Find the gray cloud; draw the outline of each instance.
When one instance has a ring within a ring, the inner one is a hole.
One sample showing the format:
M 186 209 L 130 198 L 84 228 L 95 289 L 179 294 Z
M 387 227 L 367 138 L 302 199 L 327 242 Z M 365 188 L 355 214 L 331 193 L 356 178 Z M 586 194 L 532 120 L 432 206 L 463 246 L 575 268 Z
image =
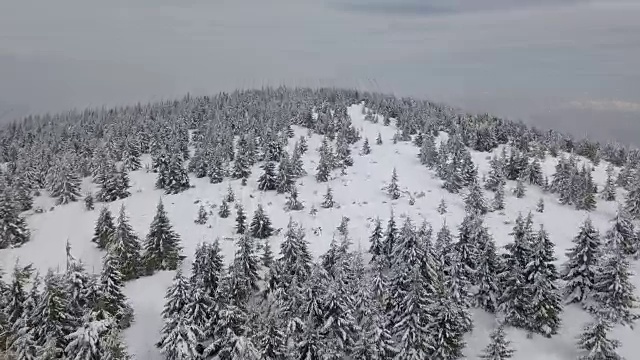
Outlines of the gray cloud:
M 188 92 L 198 94 L 266 85 L 349 86 L 404 95 L 420 96 L 462 107 L 544 124 L 559 123 L 553 119 L 598 110 L 566 106 L 571 102 L 598 99 L 640 103 L 640 22 L 640 2 L 610 0 L 601 2 L 534 0 L 431 0 L 418 3 L 414 0 L 371 0 L 376 7 L 392 4 L 407 11 L 348 11 L 337 6 L 336 0 L 214 0 L 157 0 L 88 2 L 84 0 L 59 0 L 52 2 L 26 0 L 0 2 L 0 119 L 16 116 L 22 112 L 62 111 L 68 108 L 128 103 L 179 96 Z M 618 120 L 626 134 L 640 135 L 640 125 L 628 121 L 629 111 L 607 111 L 606 122 L 589 121 L 590 133 L 610 136 L 606 129 Z M 408 16 L 408 11 L 416 4 L 424 7 L 430 16 Z M 342 4 L 364 4 L 366 0 L 343 0 Z M 581 124 L 573 130 L 584 131 Z

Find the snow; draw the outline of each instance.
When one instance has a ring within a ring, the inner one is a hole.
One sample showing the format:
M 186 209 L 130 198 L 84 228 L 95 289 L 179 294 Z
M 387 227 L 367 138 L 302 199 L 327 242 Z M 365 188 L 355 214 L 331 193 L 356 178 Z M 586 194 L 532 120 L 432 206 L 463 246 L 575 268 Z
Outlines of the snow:
M 286 196 L 273 192 L 257 191 L 257 178 L 263 172 L 256 163 L 247 185 L 242 187 L 240 180 L 226 180 L 219 184 L 210 184 L 207 178 L 190 178 L 194 187 L 177 195 L 167 195 L 154 188 L 156 174 L 140 170 L 131 172 L 131 197 L 107 204 L 114 215 L 124 203 L 132 226 L 141 238 L 145 236 L 155 213 L 158 201 L 162 198 L 175 231 L 180 235 L 187 259 L 182 267 L 188 272 L 196 245 L 203 241 L 211 242 L 218 236 L 226 262 L 230 261 L 234 252 L 234 243 L 223 239 L 234 235 L 235 208 L 227 219 L 221 219 L 210 205 L 219 206 L 230 184 L 250 219 L 259 203 L 263 205 L 275 228 L 285 228 L 290 216 L 305 227 L 311 251 L 317 257 L 328 249 L 332 236 L 343 215 L 350 218 L 349 229 L 355 246 L 365 251 L 369 248 L 368 238 L 376 216 L 386 222 L 392 209 L 398 217 L 410 216 L 418 225 L 424 217 L 437 231 L 445 219 L 455 236 L 464 215 L 463 196 L 446 192 L 433 172 L 420 164 L 417 156 L 419 149 L 409 142 L 392 143 L 392 138 L 397 129 L 364 121 L 361 104 L 348 108 L 354 125 L 360 131 L 362 139 L 351 148 L 355 166 L 347 168 L 346 175 L 340 176 L 338 170 L 328 183 L 317 183 L 314 176 L 319 157 L 316 151 L 322 141 L 320 135 L 313 135 L 309 141 L 309 150 L 303 158 L 308 175 L 298 180 L 299 198 L 306 204 L 303 211 L 285 212 Z M 85 211 L 82 201 L 55 207 L 49 212 L 54 200 L 42 195 L 36 199 L 35 206 L 48 210 L 43 213 L 28 212 L 27 219 L 33 239 L 20 248 L 0 250 L 0 261 L 5 269 L 18 260 L 22 263 L 32 262 L 43 273 L 49 268 L 63 268 L 65 264 L 65 242 L 70 241 L 73 255 L 85 262 L 89 271 L 99 272 L 102 254 L 90 240 L 102 203 L 97 203 L 94 211 Z M 559 264 L 565 261 L 565 254 L 585 217 L 589 216 L 597 229 L 604 233 L 615 214 L 617 203 L 598 200 L 598 208 L 590 213 L 559 204 L 554 194 L 543 193 L 539 188 L 529 186 L 524 198 L 518 199 L 508 191 L 516 182 L 508 181 L 505 211 L 488 213 L 485 222 L 499 247 L 511 241 L 510 232 L 518 213 L 533 212 L 535 224 L 543 224 L 555 245 Z M 124 332 L 130 351 L 139 359 L 162 359 L 154 344 L 159 340 L 164 296 L 175 272 L 164 271 L 127 283 L 125 291 L 135 311 L 135 323 Z M 577 356 L 576 337 L 590 317 L 576 305 L 564 308 L 562 327 L 558 335 L 548 339 L 535 335 L 530 340 L 525 332 L 508 328 L 507 335 L 515 350 L 515 359 L 538 360 L 572 359 Z M 494 326 L 494 317 L 482 311 L 473 309 L 475 328 L 467 337 L 464 353 L 470 357 L 480 354 L 489 341 L 489 335 Z M 637 330 L 619 328 L 611 335 L 624 343 L 619 354 L 633 359 L 638 350 L 633 341 L 640 335 Z M 403 196 L 393 202 L 383 189 L 390 181 L 395 166 Z M 490 154 L 471 151 L 473 160 L 479 167 L 479 175 L 488 171 Z M 327 186 L 332 186 L 337 207 L 324 210 L 320 205 Z M 194 224 L 200 202 L 213 211 L 205 225 Z M 594 181 L 601 187 L 605 180 L 607 163 L 603 162 L 594 171 Z M 558 160 L 548 157 L 541 165 L 545 174 L 550 177 Z M 365 136 L 370 139 L 372 153 L 363 157 L 359 154 Z M 436 209 L 442 198 L 446 200 L 448 212 L 441 216 Z M 272 249 L 278 251 L 282 235 L 270 237 Z M 545 213 L 535 213 L 536 204 L 541 196 L 545 202 Z M 88 179 L 83 179 L 82 192 L 95 189 Z M 383 145 L 374 145 L 378 132 L 382 133 Z M 307 133 L 306 129 L 295 128 L 296 138 Z M 316 217 L 308 214 L 313 204 L 318 210 Z M 408 192 L 415 196 L 415 204 L 410 206 Z M 142 164 L 150 163 L 149 156 L 143 156 Z M 321 233 L 315 234 L 311 229 L 322 227 Z M 634 277 L 635 286 L 640 288 L 640 281 Z M 637 273 L 639 267 L 636 261 L 632 266 Z M 487 200 L 491 199 L 492 193 L 484 193 Z M 437 140 L 443 140 L 447 134 L 441 134 Z

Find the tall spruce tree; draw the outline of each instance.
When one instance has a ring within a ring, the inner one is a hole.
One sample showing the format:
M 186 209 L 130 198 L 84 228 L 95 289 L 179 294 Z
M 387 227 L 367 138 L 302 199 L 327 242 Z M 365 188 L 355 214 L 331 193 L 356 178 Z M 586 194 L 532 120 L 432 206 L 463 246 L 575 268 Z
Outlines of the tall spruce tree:
M 142 270 L 141 247 L 138 237 L 134 232 L 130 224 L 126 214 L 124 205 L 121 206 L 117 222 L 117 225 L 113 241 L 109 249 L 116 258 L 120 267 L 119 269 L 125 281 L 137 278 L 141 275 Z
M 184 257 L 179 253 L 181 252 L 180 239 L 179 235 L 173 230 L 164 207 L 162 200 L 160 200 L 156 209 L 156 214 L 151 223 L 149 232 L 145 238 L 144 247 L 144 254 L 142 258 L 142 262 L 146 273 L 149 275 L 156 271 L 167 270 L 176 270 L 180 261 Z
M 191 285 L 196 286 L 203 287 L 207 292 L 211 298 L 215 298 L 218 293 L 218 289 L 223 275 L 224 267 L 224 263 L 220 248 L 219 239 L 215 239 L 213 243 L 202 243 L 197 246 L 192 265 L 192 270 Z
M 258 189 L 264 191 L 268 191 L 276 189 L 277 182 L 276 181 L 277 175 L 275 171 L 275 163 L 268 161 L 263 165 L 263 174 L 259 177 L 258 182 Z
M 98 300 L 96 308 L 109 314 L 117 323 L 120 328 L 127 328 L 131 324 L 133 317 L 133 311 L 126 301 L 126 298 L 123 292 L 124 284 L 117 260 L 112 254 L 108 253 L 103 258 L 103 267 L 100 275 L 99 284 L 99 292 L 100 296 Z
M 389 197 L 393 200 L 399 199 L 401 195 L 401 192 L 398 183 L 398 177 L 397 172 L 395 167 L 394 167 L 390 183 L 386 186 L 386 191 Z
M 244 234 L 246 230 L 246 214 L 245 214 L 243 206 L 239 203 L 236 207 L 236 225 L 235 229 L 237 234 Z
M 266 214 L 262 205 L 258 205 L 258 207 L 254 213 L 252 220 L 250 224 L 250 231 L 252 236 L 259 239 L 264 239 L 270 237 L 273 233 L 273 228 L 271 224 L 271 221 Z
M 16 247 L 22 245 L 30 240 L 30 232 L 23 217 L 20 216 L 13 199 L 10 198 L 8 193 L 0 188 L 0 249 L 3 249 L 12 246 Z
M 564 292 L 564 297 L 567 303 L 584 302 L 589 296 L 593 289 L 597 267 L 598 258 L 601 250 L 601 242 L 598 230 L 594 228 L 591 219 L 587 218 L 581 227 L 579 233 L 572 241 L 574 246 L 568 250 L 566 254 L 567 260 L 564 265 L 562 271 L 561 276 L 565 283 Z
M 587 324 L 584 329 L 578 340 L 578 348 L 584 352 L 578 359 L 581 360 L 622 360 L 623 358 L 616 353 L 616 349 L 622 344 L 619 341 L 608 338 L 608 334 L 611 330 L 611 324 L 603 318 L 597 318 L 594 322 Z
M 607 177 L 605 184 L 602 190 L 601 195 L 602 199 L 606 201 L 616 201 L 616 186 L 615 181 L 613 177 L 613 173 L 614 169 L 612 164 L 609 164 L 606 169 Z
M 509 359 L 513 357 L 515 351 L 510 347 L 510 341 L 506 340 L 504 329 L 504 325 L 500 324 L 493 330 L 490 336 L 491 341 L 484 350 L 479 359 L 486 360 L 504 360 Z

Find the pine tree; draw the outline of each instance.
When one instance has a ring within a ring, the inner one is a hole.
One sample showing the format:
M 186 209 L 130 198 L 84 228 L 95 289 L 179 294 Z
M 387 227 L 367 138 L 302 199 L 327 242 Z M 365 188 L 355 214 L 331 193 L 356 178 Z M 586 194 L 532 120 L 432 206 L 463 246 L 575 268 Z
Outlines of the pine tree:
M 262 205 L 258 205 L 258 207 L 253 216 L 250 226 L 250 231 L 252 236 L 259 239 L 265 239 L 269 237 L 273 234 L 273 228 L 270 220 L 264 211 Z
M 275 163 L 268 161 L 263 165 L 263 174 L 259 177 L 258 182 L 258 189 L 264 191 L 276 190 L 276 178 L 277 176 L 275 170 Z
M 529 294 L 529 299 L 527 311 L 528 315 L 527 320 L 529 330 L 542 334 L 544 336 L 549 337 L 556 334 L 560 326 L 561 300 L 555 283 L 557 279 L 557 274 L 554 263 L 555 259 L 553 249 L 554 245 L 549 239 L 545 230 L 541 227 L 533 246 L 530 260 L 525 268 L 524 275 L 527 284 L 525 288 L 525 294 Z
M 88 211 L 94 210 L 94 199 L 92 194 L 88 192 L 84 199 L 85 205 L 85 209 Z
M 330 208 L 334 207 L 335 204 L 333 198 L 333 193 L 331 187 L 327 187 L 327 190 L 323 198 L 323 202 L 321 204 L 322 207 L 325 208 Z
M 297 188 L 294 184 L 291 188 L 289 195 L 287 198 L 286 205 L 287 210 L 292 211 L 298 211 L 304 209 L 304 205 L 298 198 L 298 192 Z
M 514 351 L 510 346 L 510 341 L 506 340 L 505 336 L 504 327 L 501 323 L 492 332 L 490 336 L 491 341 L 487 347 L 485 348 L 483 353 L 480 357 L 480 359 L 485 360 L 502 360 L 509 359 L 513 357 Z
M 479 253 L 478 262 L 476 267 L 475 282 L 477 289 L 474 294 L 475 302 L 476 306 L 481 308 L 490 313 L 496 313 L 498 306 L 498 302 L 500 294 L 499 281 L 499 272 L 501 268 L 501 264 L 497 252 L 494 240 L 490 236 L 482 245 Z
M 223 273 L 224 264 L 218 238 L 212 244 L 206 243 L 200 243 L 196 249 L 192 266 L 192 275 L 191 282 L 192 286 L 196 286 L 204 288 L 211 298 L 216 298 L 218 290 Z
M 494 155 L 490 162 L 490 167 L 489 174 L 486 180 L 484 185 L 485 189 L 492 191 L 496 191 L 500 185 L 505 183 L 505 179 L 504 168 L 503 163 L 499 160 L 497 156 Z
M 600 236 L 598 230 L 594 228 L 590 218 L 587 218 L 581 227 L 579 233 L 572 241 L 574 246 L 568 250 L 566 254 L 567 260 L 563 267 L 561 275 L 565 283 L 564 294 L 567 303 L 584 302 L 593 290 L 597 263 L 601 245 Z
M 47 274 L 44 280 L 44 288 L 38 303 L 35 308 L 31 319 L 32 324 L 34 324 L 33 335 L 37 342 L 38 346 L 43 347 L 50 341 L 49 347 L 60 354 L 67 345 L 66 336 L 73 331 L 73 326 L 71 317 L 67 310 L 68 308 L 68 302 L 66 298 L 61 279 L 50 270 Z
M 302 159 L 302 154 L 300 149 L 297 147 L 295 147 L 291 157 L 290 164 L 290 171 L 292 177 L 297 178 L 303 176 L 307 174 L 306 170 L 304 168 L 304 163 Z
M 199 207 L 197 217 L 194 221 L 194 223 L 201 225 L 207 224 L 206 223 L 208 219 L 208 214 L 203 204 L 202 203 Z
M 52 169 L 53 173 L 51 175 L 49 183 L 49 189 L 51 197 L 55 198 L 57 206 L 77 201 L 80 197 L 80 180 L 78 176 L 68 163 L 62 162 L 56 167 Z
M 281 283 L 285 286 L 293 286 L 293 284 L 301 284 L 305 282 L 310 275 L 312 258 L 309 251 L 307 242 L 304 238 L 305 234 L 302 228 L 290 218 L 284 235 L 284 239 L 280 246 L 280 257 L 278 261 L 283 278 Z
M 249 234 L 244 234 L 238 241 L 237 248 L 233 264 L 230 270 L 232 282 L 231 296 L 235 304 L 242 305 L 246 304 L 253 292 L 258 290 L 258 282 L 261 278 L 258 274 L 259 264 L 259 260 L 255 253 L 254 241 Z
M 200 358 L 200 354 L 197 348 L 198 340 L 202 335 L 194 324 L 188 322 L 187 319 L 181 316 L 166 320 L 162 330 L 162 336 L 157 345 L 166 360 L 188 360 Z
M 467 212 L 476 212 L 482 215 L 486 214 L 488 211 L 488 207 L 479 184 L 477 181 L 472 183 L 469 187 L 469 192 L 465 198 L 465 204 Z
M 626 209 L 620 206 L 615 218 L 611 221 L 615 224 L 605 233 L 604 241 L 608 248 L 618 249 L 628 256 L 637 256 L 640 251 L 640 240 L 635 232 L 634 226 Z
M 503 182 L 498 184 L 496 189 L 495 189 L 493 201 L 492 206 L 494 210 L 504 210 L 505 206 L 505 186 Z
M 634 177 L 629 187 L 630 187 L 625 200 L 625 209 L 633 219 L 640 219 L 640 173 Z
M 445 201 L 444 198 L 442 198 L 438 206 L 437 210 L 440 215 L 445 215 L 443 214 L 447 213 L 447 206 Z
M 595 303 L 591 308 L 592 312 L 615 324 L 628 325 L 632 327 L 634 322 L 638 319 L 639 315 L 633 311 L 637 306 L 638 300 L 635 294 L 635 287 L 630 280 L 631 274 L 629 267 L 629 262 L 621 251 L 616 249 L 609 249 L 608 253 L 605 254 L 596 272 L 593 289 L 593 299 Z
M 113 243 L 115 235 L 116 230 L 111 213 L 106 206 L 102 208 L 95 226 L 94 235 L 91 241 L 97 244 L 98 248 L 103 249 L 107 248 Z
M 230 215 L 230 211 L 228 203 L 223 198 L 223 200 L 219 208 L 218 215 L 222 218 L 226 218 Z
M 371 153 L 371 149 L 369 143 L 368 138 L 365 138 L 362 148 L 361 153 L 363 155 L 367 155 Z
M 231 188 L 231 184 L 229 184 L 227 190 L 227 195 L 226 193 L 225 199 L 228 203 L 232 203 L 235 202 L 235 196 L 232 186 Z
M 383 257 L 385 255 L 385 251 L 383 241 L 383 235 L 381 221 L 379 218 L 376 218 L 374 222 L 374 228 L 371 235 L 369 239 L 370 241 L 370 245 L 369 252 L 372 256 L 371 262 L 375 262 L 379 257 Z
M 152 274 L 156 271 L 169 270 L 176 270 L 179 263 L 184 257 L 180 255 L 181 249 L 179 235 L 173 230 L 164 207 L 162 200 L 157 204 L 156 214 L 150 225 L 150 230 L 146 237 L 144 244 L 144 253 L 142 260 L 146 274 Z
M 376 144 L 378 145 L 382 145 L 383 143 L 382 137 L 380 132 L 378 132 L 378 134 L 376 138 Z
M 607 336 L 611 329 L 611 324 L 602 318 L 598 318 L 595 322 L 589 323 L 584 329 L 578 340 L 578 348 L 584 351 L 584 355 L 579 356 L 579 360 L 622 360 L 623 358 L 616 353 L 616 349 L 622 344 L 617 340 L 609 339 Z
M 126 301 L 126 298 L 123 292 L 124 283 L 117 259 L 112 255 L 108 253 L 103 258 L 103 266 L 99 281 L 99 292 L 100 296 L 96 308 L 108 313 L 112 318 L 116 320 L 120 328 L 128 328 L 133 318 L 133 311 Z
M 236 233 L 239 234 L 244 234 L 246 230 L 246 215 L 245 215 L 243 206 L 239 203 L 236 207 Z
M 137 144 L 131 141 L 126 141 L 123 151 L 122 158 L 123 163 L 123 167 L 125 171 L 132 171 L 139 170 L 141 167 L 140 155 L 140 150 Z
M 165 297 L 166 301 L 162 312 L 162 316 L 165 321 L 170 321 L 177 318 L 183 318 L 187 304 L 191 301 L 191 293 L 192 289 L 188 281 L 183 275 L 182 271 L 179 267 L 174 277 L 171 285 L 167 290 Z
M 128 190 L 130 186 L 128 175 L 124 170 L 117 168 L 115 164 L 111 163 L 102 171 L 106 171 L 99 180 L 100 188 L 96 196 L 98 201 L 107 202 L 111 202 L 128 197 L 130 194 Z
M 27 326 L 26 321 L 23 317 L 16 325 L 18 329 L 15 334 L 11 342 L 9 349 L 9 354 L 13 355 L 12 359 L 19 360 L 37 360 L 38 347 L 35 339 L 33 335 L 33 330 Z
M 435 303 L 429 308 L 429 314 L 433 317 L 427 326 L 430 336 L 428 344 L 429 350 L 429 356 L 425 358 L 444 359 L 457 359 L 463 357 L 462 351 L 465 346 L 464 337 L 463 339 L 465 325 L 460 320 L 459 309 L 459 305 L 454 302 L 444 289 L 441 286 L 437 293 Z
M 265 242 L 263 249 L 263 254 L 261 258 L 262 266 L 265 268 L 269 268 L 273 262 L 274 261 L 273 256 L 273 252 L 272 252 L 269 240 L 267 239 Z
M 66 346 L 65 353 L 67 359 L 100 359 L 103 351 L 101 338 L 107 331 L 109 327 L 109 320 L 104 320 L 92 321 L 90 318 L 85 319 L 83 324 L 72 333 L 66 336 L 70 343 Z
M 517 199 L 518 198 L 522 198 L 525 196 L 526 190 L 523 180 L 520 178 L 518 178 L 517 181 L 516 186 L 513 192 Z
M 11 246 L 16 247 L 22 245 L 30 240 L 30 232 L 27 227 L 25 220 L 19 214 L 12 200 L 8 195 L 7 192 L 0 189 L 0 250 Z
M 541 197 L 538 202 L 536 206 L 536 211 L 540 213 L 543 213 L 545 207 L 543 198 Z
M 210 163 L 207 170 L 207 176 L 209 177 L 210 183 L 214 184 L 216 183 L 220 183 L 224 180 L 225 170 L 222 159 L 218 157 L 214 157 Z
M 615 201 L 616 197 L 616 185 L 613 177 L 613 173 L 614 169 L 612 164 L 609 164 L 606 169 L 607 177 L 604 187 L 601 194 L 602 199 L 606 201 Z
M 186 170 L 183 166 L 183 161 L 181 155 L 173 155 L 167 164 L 158 170 L 158 177 L 156 183 L 156 188 L 160 189 L 164 189 L 166 194 L 176 194 L 190 188 L 190 181 Z
M 333 168 L 332 163 L 332 159 L 333 155 L 331 154 L 330 149 L 327 144 L 327 150 L 322 150 L 326 146 L 321 147 L 320 158 L 316 169 L 316 173 L 315 177 L 317 182 L 327 182 L 329 179 L 332 168 Z M 323 145 L 327 143 L 323 143 Z
M 124 282 L 136 278 L 140 276 L 142 268 L 141 245 L 129 222 L 123 205 L 120 210 L 118 221 L 113 241 L 109 249 L 117 259 Z
M 401 194 L 398 183 L 398 177 L 397 172 L 395 166 L 392 173 L 391 181 L 386 187 L 386 189 L 387 193 L 392 200 L 395 200 L 400 198 Z
M 103 339 L 103 351 L 101 360 L 130 360 L 132 359 L 127 352 L 125 346 L 123 345 L 120 333 L 117 329 L 111 329 L 106 334 Z

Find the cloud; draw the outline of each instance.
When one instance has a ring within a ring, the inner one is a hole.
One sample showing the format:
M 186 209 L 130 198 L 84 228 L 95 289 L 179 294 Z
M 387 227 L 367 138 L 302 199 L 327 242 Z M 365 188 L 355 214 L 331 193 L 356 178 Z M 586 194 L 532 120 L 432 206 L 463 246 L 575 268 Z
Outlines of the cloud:
M 634 102 L 619 100 L 595 99 L 590 99 L 586 100 L 575 100 L 565 104 L 569 107 L 577 109 L 586 110 L 609 111 L 614 111 L 640 113 L 640 102 Z

